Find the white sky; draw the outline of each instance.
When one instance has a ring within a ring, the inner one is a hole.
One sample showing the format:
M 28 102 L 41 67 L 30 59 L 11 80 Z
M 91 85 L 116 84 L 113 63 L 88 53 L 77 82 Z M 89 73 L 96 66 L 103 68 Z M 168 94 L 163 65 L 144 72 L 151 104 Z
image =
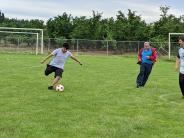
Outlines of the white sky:
M 88 17 L 92 15 L 92 10 L 100 12 L 103 12 L 103 17 L 106 18 L 112 17 L 116 17 L 117 11 L 121 10 L 123 13 L 127 13 L 127 10 L 130 9 L 137 12 L 137 15 L 141 15 L 142 19 L 143 19 L 148 23 L 153 22 L 159 19 L 160 15 L 160 11 L 159 8 L 162 4 L 162 6 L 166 5 L 170 7 L 169 13 L 179 16 L 184 14 L 184 10 L 183 1 L 181 0 L 0 0 L 0 10 L 4 13 L 6 17 L 12 18 L 25 19 L 40 19 L 46 21 L 50 18 L 52 18 L 58 15 L 60 15 L 64 12 L 67 12 L 68 14 L 72 14 L 72 16 L 86 16 Z

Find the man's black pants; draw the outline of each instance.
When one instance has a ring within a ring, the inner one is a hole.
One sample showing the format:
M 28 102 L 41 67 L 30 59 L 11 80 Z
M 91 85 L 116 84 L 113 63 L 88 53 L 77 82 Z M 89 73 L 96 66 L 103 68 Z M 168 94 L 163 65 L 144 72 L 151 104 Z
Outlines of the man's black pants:
M 153 64 L 142 63 L 140 66 L 140 72 L 137 77 L 137 86 L 144 86 L 146 83 L 151 72 Z
M 179 77 L 179 83 L 182 94 L 184 97 L 184 74 L 181 74 L 180 72 Z

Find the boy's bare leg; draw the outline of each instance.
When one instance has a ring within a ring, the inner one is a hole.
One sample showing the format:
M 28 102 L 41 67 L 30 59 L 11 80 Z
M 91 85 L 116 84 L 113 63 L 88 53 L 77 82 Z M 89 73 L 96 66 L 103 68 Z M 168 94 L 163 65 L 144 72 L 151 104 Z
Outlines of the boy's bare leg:
M 60 76 L 56 76 L 52 83 L 53 88 L 55 89 L 56 86 L 61 78 Z

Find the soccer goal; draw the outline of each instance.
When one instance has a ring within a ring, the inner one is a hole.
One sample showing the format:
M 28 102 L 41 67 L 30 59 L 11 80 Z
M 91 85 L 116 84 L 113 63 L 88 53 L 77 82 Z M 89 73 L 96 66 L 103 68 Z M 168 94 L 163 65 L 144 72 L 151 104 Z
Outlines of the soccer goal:
M 0 27 L 0 33 L 7 34 L 20 34 L 29 35 L 33 35 L 37 37 L 34 38 L 36 42 L 35 41 L 36 45 L 35 52 L 37 55 L 39 52 L 39 45 L 40 47 L 40 53 L 43 54 L 43 47 L 44 49 L 43 44 L 43 29 L 29 28 L 18 28 L 4 27 Z M 31 41 L 31 38 L 30 39 Z M 40 40 L 42 41 L 39 41 Z
M 176 40 L 178 40 L 178 37 L 183 35 L 184 37 L 184 33 L 169 33 L 168 38 L 168 51 L 169 61 L 171 59 L 171 55 L 176 55 L 178 49 L 177 48 L 177 47 L 178 44 Z M 173 41 L 174 38 L 175 41 Z

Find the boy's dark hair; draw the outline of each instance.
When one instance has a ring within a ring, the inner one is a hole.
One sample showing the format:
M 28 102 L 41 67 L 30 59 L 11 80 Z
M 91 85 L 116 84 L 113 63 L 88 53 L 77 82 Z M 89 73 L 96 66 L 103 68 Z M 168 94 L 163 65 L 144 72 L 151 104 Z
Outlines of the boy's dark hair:
M 180 36 L 179 39 L 180 41 L 181 39 L 184 43 L 184 36 Z
M 63 43 L 63 47 L 67 49 L 68 50 L 70 48 L 68 43 L 64 42 L 66 43 Z

